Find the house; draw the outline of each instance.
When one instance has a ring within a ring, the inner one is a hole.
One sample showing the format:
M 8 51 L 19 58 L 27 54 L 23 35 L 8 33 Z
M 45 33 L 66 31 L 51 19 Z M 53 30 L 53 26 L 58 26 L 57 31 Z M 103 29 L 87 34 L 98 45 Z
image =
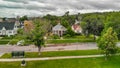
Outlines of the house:
M 57 25 L 52 28 L 52 33 L 56 35 L 61 36 L 65 33 L 67 29 L 59 23 Z
M 82 29 L 80 25 L 80 22 L 77 20 L 75 20 L 75 24 L 73 24 L 71 28 L 72 28 L 72 30 L 76 33 L 82 33 Z
M 20 23 L 19 25 L 18 22 L 8 22 L 4 21 L 6 22 L 0 22 L 0 36 L 7 36 L 5 35 L 9 36 L 17 34 L 17 30 L 22 27 Z

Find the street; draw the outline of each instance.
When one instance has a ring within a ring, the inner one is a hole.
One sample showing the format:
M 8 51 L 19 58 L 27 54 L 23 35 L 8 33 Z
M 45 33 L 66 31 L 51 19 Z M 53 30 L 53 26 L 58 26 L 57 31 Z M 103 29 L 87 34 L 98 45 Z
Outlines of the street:
M 72 44 L 66 44 L 62 45 L 62 44 L 60 45 L 54 44 L 55 45 L 51 44 L 45 46 L 47 47 L 42 47 L 41 51 L 57 51 L 70 50 L 83 50 L 94 49 L 98 49 L 97 45 L 95 44 L 97 43 L 76 43 Z M 0 45 L 0 54 L 3 53 L 7 53 L 13 51 L 19 51 L 32 52 L 37 52 L 38 50 L 38 48 L 37 47 L 33 45 L 25 46 L 21 46 L 13 45 L 15 46 L 9 45 Z M 120 43 L 119 43 L 116 45 L 120 47 Z

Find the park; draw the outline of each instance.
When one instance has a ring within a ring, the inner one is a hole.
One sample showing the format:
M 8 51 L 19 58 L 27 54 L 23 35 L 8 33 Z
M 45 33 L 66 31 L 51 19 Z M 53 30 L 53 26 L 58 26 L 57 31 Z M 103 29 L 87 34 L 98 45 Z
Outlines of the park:
M 55 0 L 44 0 L 46 1 L 38 0 L 33 0 L 35 1 L 29 0 L 0 0 L 0 54 L 0 68 L 120 68 L 120 23 L 119 19 L 120 21 L 119 1 L 107 1 L 101 0 L 103 1 L 81 0 L 73 0 L 75 1 L 63 0 L 59 1 Z

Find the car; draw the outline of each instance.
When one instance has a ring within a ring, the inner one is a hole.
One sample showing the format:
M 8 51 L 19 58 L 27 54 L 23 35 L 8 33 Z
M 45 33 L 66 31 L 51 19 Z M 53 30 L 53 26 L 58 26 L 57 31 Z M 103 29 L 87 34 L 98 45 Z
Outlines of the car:
M 24 42 L 24 40 L 21 40 L 17 42 L 17 45 L 20 46 L 24 45 L 25 40 Z

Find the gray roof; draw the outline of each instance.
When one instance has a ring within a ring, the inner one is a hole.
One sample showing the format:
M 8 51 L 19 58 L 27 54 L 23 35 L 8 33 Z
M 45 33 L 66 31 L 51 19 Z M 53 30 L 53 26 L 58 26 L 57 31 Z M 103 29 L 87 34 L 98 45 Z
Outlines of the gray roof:
M 52 30 L 61 30 L 66 31 L 67 29 L 59 23 L 60 24 L 58 24 L 52 28 L 54 29 Z
M 15 22 L 0 22 L 0 29 L 1 31 L 4 26 L 6 30 L 13 30 L 14 28 Z

